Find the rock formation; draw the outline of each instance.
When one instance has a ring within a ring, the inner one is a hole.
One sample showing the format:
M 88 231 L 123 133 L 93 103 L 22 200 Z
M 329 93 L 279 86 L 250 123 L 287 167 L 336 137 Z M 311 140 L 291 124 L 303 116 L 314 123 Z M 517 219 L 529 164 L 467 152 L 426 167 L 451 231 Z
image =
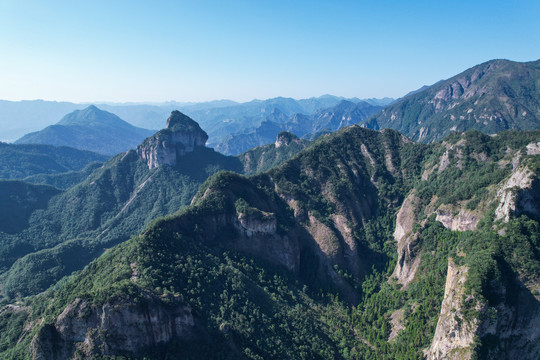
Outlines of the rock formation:
M 166 128 L 160 131 L 148 138 L 140 145 L 136 149 L 138 155 L 147 162 L 149 169 L 165 164 L 172 166 L 176 164 L 177 158 L 195 150 L 198 147 L 204 147 L 209 136 L 199 126 L 195 121 L 178 111 L 173 111 L 167 121 Z
M 420 263 L 420 255 L 417 242 L 418 236 L 413 230 L 414 224 L 418 221 L 419 205 L 419 199 L 413 191 L 404 201 L 397 215 L 394 237 L 398 246 L 398 260 L 393 275 L 399 283 L 405 286 L 413 280 Z
M 154 295 L 146 294 L 144 307 L 128 301 L 118 301 L 97 306 L 81 299 L 77 299 L 67 307 L 57 319 L 55 323 L 44 326 L 32 341 L 31 349 L 34 359 L 68 359 L 73 357 L 75 353 L 83 354 L 86 359 L 97 353 L 108 355 L 128 354 L 136 354 L 141 350 L 148 347 L 166 343 L 172 340 L 191 339 L 197 331 L 197 324 L 190 308 L 180 303 L 178 299 L 170 299 L 171 305 L 167 305 Z
M 515 170 L 510 177 L 499 190 L 497 194 L 500 201 L 495 213 L 496 215 L 496 220 L 502 220 L 507 223 L 511 215 L 518 216 L 523 213 L 538 217 L 540 214 L 540 198 L 538 189 L 539 187 L 539 182 L 532 171 L 526 167 Z
M 472 349 L 475 335 L 478 329 L 478 320 L 467 321 L 462 311 L 464 305 L 465 283 L 467 279 L 467 274 L 469 269 L 465 266 L 459 266 L 455 265 L 451 258 L 449 260 L 444 298 L 441 306 L 441 310 L 434 337 L 431 346 L 425 355 L 429 360 L 442 359 L 472 359 Z
M 278 148 L 284 145 L 288 145 L 294 141 L 294 142 L 298 142 L 299 141 L 298 137 L 294 134 L 289 132 L 283 131 L 278 134 L 278 135 L 275 142 L 275 147 Z

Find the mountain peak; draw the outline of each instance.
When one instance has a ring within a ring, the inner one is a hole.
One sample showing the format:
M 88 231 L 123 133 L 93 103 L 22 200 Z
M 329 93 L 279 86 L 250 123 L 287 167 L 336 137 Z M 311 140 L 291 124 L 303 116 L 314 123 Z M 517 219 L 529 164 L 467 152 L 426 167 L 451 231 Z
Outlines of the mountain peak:
M 101 110 L 96 106 L 92 104 L 93 105 L 90 105 L 86 108 L 82 110 L 84 111 L 103 111 Z
M 200 128 L 199 124 L 189 117 L 177 110 L 173 110 L 167 121 L 166 128 L 158 132 L 144 141 L 136 150 L 140 157 L 146 161 L 149 169 L 165 164 L 175 166 L 177 158 L 195 150 L 196 148 L 205 146 L 208 136 L 206 132 Z
M 288 145 L 292 142 L 294 141 L 298 141 L 299 139 L 295 134 L 285 131 L 283 131 L 278 134 L 276 139 L 275 146 L 277 148 L 284 145 Z
M 197 122 L 192 119 L 178 110 L 174 110 L 169 117 L 166 124 L 166 128 L 175 131 L 182 131 L 180 130 L 189 131 L 198 130 L 202 131 Z

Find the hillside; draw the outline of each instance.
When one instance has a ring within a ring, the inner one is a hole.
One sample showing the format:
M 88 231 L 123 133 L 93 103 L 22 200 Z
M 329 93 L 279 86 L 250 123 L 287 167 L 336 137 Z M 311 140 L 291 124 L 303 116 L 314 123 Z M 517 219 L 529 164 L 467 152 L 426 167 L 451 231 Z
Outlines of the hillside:
M 492 137 L 474 131 L 456 134 L 431 145 L 416 144 L 394 130 L 375 131 L 353 126 L 321 138 L 286 162 L 268 172 L 249 177 L 223 171 L 209 178 L 199 190 L 191 206 L 149 225 L 141 234 L 112 249 L 81 271 L 43 294 L 19 304 L 6 306 L 0 316 L 2 356 L 27 356 L 62 359 L 74 356 L 224 358 L 295 358 L 350 359 L 441 358 L 536 359 L 540 353 L 538 323 L 540 319 L 540 179 L 540 132 L 505 132 Z M 106 312 L 108 321 L 99 321 Z
M 43 173 L 28 176 L 22 179 L 25 182 L 33 184 L 50 185 L 60 189 L 67 189 L 80 183 L 84 180 L 95 170 L 101 167 L 103 163 L 99 162 L 92 162 L 81 170 L 76 171 L 72 170 L 66 172 L 49 174 Z
M 84 170 L 50 175 L 43 174 L 27 177 L 25 181 L 37 184 L 48 184 L 67 190 L 52 197 L 41 207 L 28 208 L 28 222 L 14 232 L 9 233 L 0 231 L 1 248 L 0 279 L 3 294 L 10 297 L 30 295 L 42 291 L 60 278 L 82 267 L 99 255 L 107 248 L 125 240 L 142 229 L 147 223 L 156 218 L 173 212 L 189 204 L 198 187 L 211 175 L 220 170 L 255 173 L 287 160 L 299 151 L 306 142 L 287 138 L 279 141 L 279 149 L 255 149 L 247 155 L 252 161 L 251 165 L 241 163 L 244 158 L 228 157 L 204 146 L 207 136 L 195 121 L 177 111 L 173 111 L 167 122 L 167 127 L 148 138 L 134 150 L 115 156 L 104 164 L 89 164 Z M 23 197 L 26 193 L 12 195 Z
M 81 170 L 91 162 L 104 162 L 110 157 L 89 151 L 78 150 L 78 149 L 67 147 L 59 147 L 48 145 L 20 144 L 8 144 L 0 142 L 0 179 L 22 179 L 29 176 L 40 174 L 57 174 L 72 171 L 77 171 Z
M 97 168 L 92 166 L 81 173 L 64 173 L 55 178 L 47 177 L 34 177 L 27 179 L 36 182 L 71 185 L 78 177 L 83 181 L 50 198 L 38 208 L 29 209 L 27 225 L 9 233 L 0 231 L 0 280 L 3 295 L 12 297 L 29 295 L 42 291 L 62 277 L 81 268 L 108 248 L 121 242 L 140 231 L 153 219 L 173 212 L 189 204 L 194 194 L 207 177 L 220 170 L 241 171 L 242 165 L 237 158 L 224 156 L 204 146 L 207 136 L 194 121 L 177 112 L 172 112 L 165 129 L 148 138 L 134 150 L 119 154 Z
M 40 131 L 31 133 L 24 136 L 17 140 L 15 144 L 46 144 L 58 146 L 67 146 L 83 150 L 93 151 L 101 154 L 112 155 L 134 148 L 144 139 L 154 133 L 154 131 L 135 127 L 124 121 L 114 114 L 101 110 L 92 105 L 82 110 L 76 110 L 71 113 L 66 115 L 55 125 L 51 125 Z
M 0 205 L 0 231 L 9 234 L 17 233 L 28 226 L 28 222 L 31 215 L 36 209 L 41 209 L 46 208 L 48 200 L 57 194 L 61 191 L 53 187 L 40 185 L 34 185 L 26 183 L 22 181 L 12 180 L 0 180 L 0 196 L 1 200 Z
M 522 63 L 505 60 L 492 60 L 469 69 L 447 80 L 441 81 L 421 91 L 413 93 L 390 105 L 371 119 L 377 123 L 379 128 L 395 128 L 412 139 L 424 142 L 432 142 L 441 139 L 451 132 L 474 129 L 490 134 L 511 129 L 519 130 L 540 129 L 540 60 Z

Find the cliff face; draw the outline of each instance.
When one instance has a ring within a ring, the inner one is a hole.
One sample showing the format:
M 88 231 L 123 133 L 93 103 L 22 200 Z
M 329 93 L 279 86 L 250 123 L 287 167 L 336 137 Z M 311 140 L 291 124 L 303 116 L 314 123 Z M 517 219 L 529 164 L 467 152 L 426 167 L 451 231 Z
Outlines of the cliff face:
M 512 215 L 518 216 L 523 213 L 536 217 L 540 216 L 540 186 L 539 181 L 535 174 L 526 167 L 515 169 L 510 178 L 502 185 L 497 194 L 500 200 L 496 212 L 496 219 L 508 222 Z
M 197 331 L 196 320 L 192 314 L 190 308 L 181 304 L 177 299 L 172 299 L 171 304 L 166 304 L 154 295 L 145 295 L 144 300 L 144 306 L 138 305 L 127 300 L 108 303 L 98 306 L 77 298 L 63 311 L 54 324 L 44 326 L 32 341 L 31 350 L 34 359 L 68 359 L 74 357 L 76 352 L 89 358 L 96 354 L 108 355 L 131 354 L 137 354 L 141 349 L 166 343 L 172 340 L 187 340 L 193 338 Z
M 472 349 L 475 335 L 478 329 L 478 323 L 477 319 L 470 321 L 466 320 L 462 311 L 464 306 L 463 302 L 469 300 L 464 297 L 465 293 L 465 283 L 467 279 L 467 274 L 469 270 L 466 266 L 456 266 L 453 261 L 449 259 L 444 298 L 441 306 L 441 310 L 436 329 L 431 346 L 426 354 L 428 360 L 443 359 L 471 359 L 473 353 Z
M 418 235 L 413 231 L 413 227 L 417 220 L 419 212 L 419 200 L 414 191 L 405 199 L 396 217 L 396 227 L 394 233 L 394 239 L 396 240 L 398 249 L 398 260 L 393 275 L 399 283 L 405 286 L 412 281 L 420 264 L 421 258 L 417 239 Z
M 160 131 L 151 137 L 147 138 L 136 150 L 138 155 L 147 162 L 149 169 L 165 164 L 172 166 L 176 164 L 177 157 L 181 157 L 187 153 L 194 151 L 198 147 L 204 147 L 208 139 L 208 135 L 199 126 L 195 121 L 178 111 L 173 111 L 167 121 L 166 128 Z

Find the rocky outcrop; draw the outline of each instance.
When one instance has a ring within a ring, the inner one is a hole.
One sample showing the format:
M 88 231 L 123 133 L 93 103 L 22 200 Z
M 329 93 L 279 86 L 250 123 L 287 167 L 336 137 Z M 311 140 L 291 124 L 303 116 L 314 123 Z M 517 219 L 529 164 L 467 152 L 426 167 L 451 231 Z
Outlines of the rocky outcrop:
M 477 334 L 480 341 L 482 357 L 488 359 L 506 359 L 535 360 L 540 358 L 540 304 L 538 296 L 534 297 L 534 288 L 524 283 L 520 278 L 513 278 L 499 289 L 499 297 L 504 299 L 490 309 L 493 316 L 482 316 Z
M 399 283 L 405 286 L 412 281 L 420 264 L 421 257 L 417 248 L 417 243 L 418 235 L 413 232 L 413 225 L 418 222 L 419 203 L 419 199 L 413 191 L 404 201 L 397 215 L 396 222 L 396 227 L 394 233 L 394 239 L 396 240 L 398 248 L 398 260 L 393 275 Z
M 451 205 L 445 204 L 447 205 L 441 205 L 437 210 L 436 220 L 440 222 L 447 228 L 453 231 L 461 231 L 474 230 L 480 220 L 480 216 L 471 211 L 464 208 L 460 208 L 459 211 L 455 209 L 455 207 Z
M 289 132 L 284 131 L 279 133 L 276 139 L 275 143 L 275 147 L 278 148 L 285 145 L 285 146 L 289 145 L 293 142 L 299 142 L 299 138 L 294 134 Z
M 170 304 L 166 304 L 155 295 L 145 294 L 142 302 L 138 304 L 129 300 L 109 302 L 99 306 L 82 299 L 76 299 L 59 315 L 54 324 L 49 324 L 42 327 L 32 341 L 31 350 L 34 359 L 70 359 L 77 353 L 89 358 L 96 354 L 105 355 L 136 355 L 143 349 L 176 340 L 189 340 L 197 336 L 199 326 L 189 307 L 184 305 L 176 298 L 169 299 Z
M 472 358 L 474 338 L 478 329 L 478 320 L 467 321 L 462 313 L 465 291 L 465 283 L 467 279 L 467 274 L 469 269 L 465 266 L 457 266 L 450 258 L 449 260 L 444 297 L 441 307 L 441 310 L 432 344 L 425 354 L 428 360 L 449 359 L 463 360 Z M 474 299 L 468 298 L 469 301 Z
M 294 233 L 282 234 L 277 234 L 277 224 L 275 214 L 261 211 L 258 211 L 254 214 L 239 213 L 233 222 L 233 226 L 238 230 L 239 235 L 232 244 L 237 250 L 250 254 L 274 264 L 282 266 L 291 271 L 296 272 L 299 266 L 300 256 L 299 245 Z
M 173 111 L 167 121 L 166 128 L 148 138 L 140 145 L 136 149 L 138 155 L 147 162 L 149 169 L 166 164 L 172 166 L 176 165 L 177 158 L 195 150 L 198 147 L 204 147 L 209 136 L 201 129 L 197 123 L 187 116 L 178 111 Z
M 535 155 L 540 154 L 540 142 L 535 142 L 537 143 L 532 142 L 534 143 L 531 143 L 526 146 L 527 150 L 527 155 Z
M 523 213 L 536 217 L 540 217 L 540 182 L 535 173 L 526 167 L 520 167 L 514 171 L 506 182 L 502 186 L 497 193 L 499 200 L 499 204 L 496 210 L 496 220 L 501 220 L 507 223 L 511 216 L 518 216 Z

